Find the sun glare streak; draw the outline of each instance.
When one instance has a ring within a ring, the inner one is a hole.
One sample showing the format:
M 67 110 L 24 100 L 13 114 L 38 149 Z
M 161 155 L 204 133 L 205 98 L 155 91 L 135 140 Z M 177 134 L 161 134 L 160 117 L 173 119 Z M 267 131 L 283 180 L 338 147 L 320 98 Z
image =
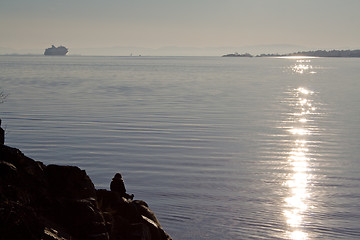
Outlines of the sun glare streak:
M 303 118 L 299 119 L 299 122 L 304 123 L 308 122 L 307 121 L 307 119 L 306 118 Z
M 305 99 L 300 98 L 299 100 L 301 100 L 299 102 L 302 107 L 304 105 L 307 104 L 308 100 L 306 99 Z
M 295 128 L 291 129 L 288 131 L 294 135 L 310 135 L 310 131 L 306 129 L 300 128 Z
M 296 89 L 299 93 L 307 95 L 309 94 L 313 94 L 314 92 L 309 90 L 302 87 Z
M 285 122 L 293 125 L 288 125 L 285 130 L 293 137 L 295 138 L 291 149 L 288 153 L 287 162 L 289 173 L 286 180 L 283 185 L 287 187 L 288 196 L 284 198 L 284 205 L 283 214 L 289 229 L 287 233 L 289 238 L 295 240 L 308 239 L 308 234 L 303 231 L 304 217 L 306 212 L 312 208 L 309 204 L 309 200 L 311 196 L 309 189 L 310 179 L 311 181 L 310 166 L 311 158 L 309 157 L 311 153 L 308 147 L 308 139 L 312 134 L 311 129 L 308 125 L 310 121 L 312 123 L 311 117 L 316 109 L 312 99 L 313 91 L 303 87 L 300 87 L 290 92 L 293 96 L 289 106 L 291 106 L 293 111 L 289 113 L 289 118 Z M 298 59 L 295 65 L 291 67 L 294 72 L 301 74 L 312 70 L 311 60 L 307 59 Z
M 290 234 L 291 239 L 298 240 L 304 240 L 308 238 L 307 234 L 303 232 L 299 231 L 295 231 Z
M 311 74 L 315 74 L 316 72 L 312 70 L 313 68 L 311 64 L 310 65 L 311 61 L 310 59 L 304 59 L 304 57 L 299 57 L 300 56 L 292 58 L 295 59 L 299 59 L 295 62 L 297 63 L 291 67 L 292 71 L 299 74 L 309 73 Z
M 307 56 L 281 56 L 276 58 L 291 59 L 299 59 L 299 61 L 310 61 L 307 59 L 312 59 L 317 58 L 319 57 Z
M 307 155 L 310 150 L 306 147 L 307 141 L 305 140 L 297 139 L 294 143 L 294 149 L 289 152 L 288 160 L 289 164 L 292 168 L 292 172 L 289 177 L 285 184 L 289 189 L 289 196 L 284 199 L 285 203 L 285 208 L 283 212 L 286 219 L 286 223 L 294 230 L 289 233 L 291 239 L 306 239 L 306 233 L 300 231 L 303 221 L 303 217 L 304 213 L 308 208 L 307 199 L 309 198 L 309 194 L 307 188 L 310 176 L 308 173 L 309 169 L 308 170 L 310 158 Z
M 310 91 L 304 88 L 300 88 L 296 89 L 301 93 L 304 94 L 306 94 L 306 95 L 310 93 Z

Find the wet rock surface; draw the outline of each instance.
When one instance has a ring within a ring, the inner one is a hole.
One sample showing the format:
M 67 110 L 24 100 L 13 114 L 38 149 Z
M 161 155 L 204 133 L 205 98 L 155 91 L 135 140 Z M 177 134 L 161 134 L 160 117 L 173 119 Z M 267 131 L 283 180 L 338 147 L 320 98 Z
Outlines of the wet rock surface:
M 144 201 L 123 198 L 119 193 L 101 189 L 97 190 L 85 171 L 75 166 L 46 165 L 41 162 L 33 160 L 22 154 L 20 150 L 0 144 L 0 239 L 39 239 L 50 240 L 65 239 L 122 240 L 168 240 L 172 238 L 164 231 L 155 215 Z

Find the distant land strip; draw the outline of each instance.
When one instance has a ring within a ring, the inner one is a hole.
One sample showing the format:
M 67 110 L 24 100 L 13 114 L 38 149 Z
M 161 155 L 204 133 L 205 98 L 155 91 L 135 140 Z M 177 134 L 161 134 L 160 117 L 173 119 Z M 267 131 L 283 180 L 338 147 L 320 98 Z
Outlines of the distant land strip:
M 284 54 L 263 54 L 257 55 L 255 56 L 248 53 L 240 54 L 236 52 L 235 53 L 223 55 L 222 57 L 273 57 L 294 56 L 301 56 L 322 57 L 343 57 L 345 58 L 360 57 L 360 50 L 332 50 L 328 51 L 324 50 L 317 50 L 313 51 L 302 51 L 294 53 Z

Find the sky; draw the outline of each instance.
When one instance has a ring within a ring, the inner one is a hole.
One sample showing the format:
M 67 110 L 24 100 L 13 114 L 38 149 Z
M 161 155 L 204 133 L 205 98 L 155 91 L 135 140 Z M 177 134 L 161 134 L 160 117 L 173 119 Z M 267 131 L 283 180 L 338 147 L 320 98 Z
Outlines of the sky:
M 70 49 L 70 53 L 88 54 L 92 51 L 113 50 L 129 53 L 131 49 L 141 49 L 145 51 L 151 49 L 162 50 L 164 54 L 168 51 L 174 51 L 174 47 L 185 52 L 195 48 L 202 49 L 203 53 L 217 49 L 226 50 L 254 50 L 258 46 L 262 46 L 261 50 L 266 51 L 266 45 L 269 51 L 275 46 L 291 46 L 305 49 L 360 49 L 360 13 L 360 0 L 198 0 L 15 0 L 0 0 L 0 49 L 5 49 L 13 51 L 32 51 L 56 45 L 64 45 Z

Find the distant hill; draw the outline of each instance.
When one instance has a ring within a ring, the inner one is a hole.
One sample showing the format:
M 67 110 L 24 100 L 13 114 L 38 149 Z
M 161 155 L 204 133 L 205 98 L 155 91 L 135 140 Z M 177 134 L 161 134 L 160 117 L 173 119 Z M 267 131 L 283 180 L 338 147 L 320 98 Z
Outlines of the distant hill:
M 324 50 L 317 50 L 315 51 L 309 51 L 299 52 L 291 54 L 291 55 L 296 56 L 305 56 L 324 57 L 360 57 L 360 50 L 332 50 L 328 51 Z
M 221 56 L 224 57 L 252 57 L 254 56 L 248 53 L 242 54 L 240 54 L 236 52 L 232 54 L 228 54 Z
M 259 57 L 266 57 L 285 56 L 302 56 L 321 57 L 344 57 L 348 58 L 355 57 L 360 57 L 360 50 L 328 50 L 330 51 L 322 50 L 316 50 L 314 51 L 302 51 L 294 53 L 286 54 L 261 54 L 256 56 Z

